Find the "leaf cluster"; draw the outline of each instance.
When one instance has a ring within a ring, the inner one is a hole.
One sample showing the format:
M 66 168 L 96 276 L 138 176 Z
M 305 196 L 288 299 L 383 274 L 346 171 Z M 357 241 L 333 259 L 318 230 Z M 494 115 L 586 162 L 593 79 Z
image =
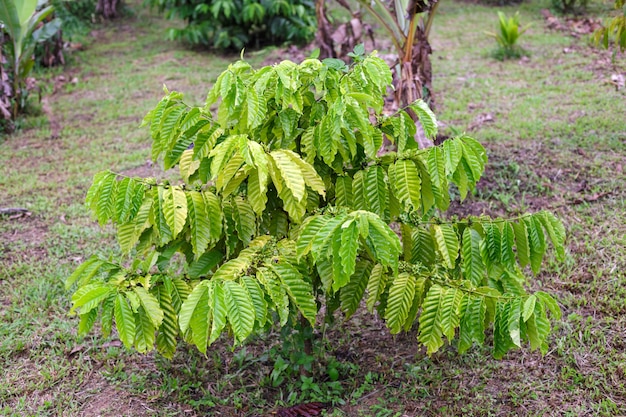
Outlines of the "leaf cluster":
M 107 171 L 97 174 L 86 201 L 100 223 L 114 222 L 122 251 L 130 257 L 129 266 L 92 257 L 67 280 L 68 287 L 77 284 L 72 307 L 81 317 L 80 331 L 86 333 L 100 316 L 105 334 L 111 331 L 113 321 L 124 344 L 143 352 L 156 347 L 165 356 L 172 357 L 179 338 L 195 345 L 203 352 L 226 331 L 240 344 L 253 333 L 294 324 L 300 316 L 315 326 L 321 304 L 329 317 L 338 309 L 349 318 L 364 302 L 370 312 L 377 310 L 393 333 L 419 326 L 418 339 L 432 354 L 458 334 L 460 352 L 485 341 L 485 333 L 493 325 L 495 357 L 525 342 L 545 352 L 550 325 L 546 313 L 560 314 L 557 304 L 546 292 L 526 293 L 525 267 L 537 274 L 550 242 L 559 258 L 565 257 L 565 229 L 553 215 L 543 212 L 511 219 L 470 218 L 451 222 L 440 216 L 450 205 L 450 187 L 455 187 L 463 200 L 480 180 L 487 158 L 483 146 L 464 134 L 428 149 L 418 149 L 414 140 L 415 126 L 407 111 L 417 114 L 428 137 L 436 136 L 437 124 L 432 111 L 421 100 L 391 115 L 383 114 L 383 98 L 392 76 L 383 60 L 371 54 L 348 66 L 311 59 L 298 64 L 287 61 L 257 70 L 240 60 L 219 76 L 203 107 L 188 107 L 180 93 L 171 92 L 144 118 L 153 138 L 152 157 L 162 158 L 166 169 L 178 168 L 183 183 L 172 184 L 151 179 L 128 178 Z M 384 138 L 396 144 L 398 151 L 378 156 Z
M 608 49 L 613 37 L 615 46 L 619 48 L 622 52 L 626 50 L 626 1 L 622 0 L 615 0 L 615 4 L 614 7 L 617 12 L 617 14 L 611 18 L 599 29 L 593 34 L 593 41 L 597 44 L 601 44 L 606 49 Z
M 164 13 L 169 18 L 186 20 L 185 28 L 171 28 L 167 36 L 172 40 L 181 40 L 194 45 L 200 45 L 222 49 L 239 50 L 247 46 L 258 47 L 270 44 L 276 45 L 284 43 L 306 43 L 314 37 L 316 25 L 314 2 L 309 0 L 265 0 L 261 1 L 241 0 L 148 0 L 144 2 Z

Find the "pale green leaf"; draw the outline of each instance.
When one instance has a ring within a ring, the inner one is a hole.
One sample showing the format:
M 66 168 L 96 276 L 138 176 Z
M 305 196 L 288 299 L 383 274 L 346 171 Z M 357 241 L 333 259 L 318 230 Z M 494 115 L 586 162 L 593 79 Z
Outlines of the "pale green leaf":
M 246 288 L 237 282 L 233 281 L 224 281 L 223 285 L 227 315 L 228 320 L 232 329 L 236 340 L 241 343 L 248 337 L 254 328 L 255 316 L 255 312 L 253 302 Z
M 297 269 L 289 263 L 283 262 L 271 265 L 272 270 L 280 280 L 286 288 L 288 294 L 291 299 L 303 316 L 314 326 L 317 313 L 317 307 L 313 293 L 313 288 L 311 284 L 307 282 Z
M 135 347 L 138 352 L 145 353 L 153 349 L 155 341 L 155 328 L 153 322 L 143 308 L 141 306 L 135 314 L 135 321 L 136 325 L 135 330 Z
M 154 295 L 150 293 L 144 288 L 136 285 L 133 289 L 137 295 L 146 314 L 156 329 L 160 326 L 163 320 L 163 312 L 159 306 L 159 302 Z
M 301 169 L 297 163 L 289 156 L 285 150 L 279 150 L 269 153 L 274 162 L 286 187 L 290 190 L 292 195 L 298 202 L 302 201 L 305 196 L 305 180 Z
M 469 280 L 474 286 L 478 286 L 482 285 L 485 274 L 485 267 L 482 260 L 480 244 L 482 240 L 479 233 L 475 230 L 467 226 L 463 232 L 462 253 L 462 262 L 464 277 Z
M 387 307 L 385 313 L 385 318 L 388 326 L 392 334 L 400 333 L 408 317 L 411 308 L 415 293 L 415 277 L 407 273 L 401 273 L 395 277 L 391 285 L 387 302 Z
M 186 193 L 188 216 L 188 221 L 190 226 L 191 236 L 190 242 L 192 246 L 194 254 L 198 257 L 204 252 L 211 241 L 211 227 L 205 201 L 201 192 L 194 191 L 190 191 Z
M 440 316 L 439 312 L 445 291 L 441 286 L 436 284 L 431 286 L 422 305 L 422 312 L 419 319 L 419 332 L 418 341 L 426 346 L 429 355 L 436 352 L 443 345 L 441 324 L 438 320 Z
M 135 317 L 126 299 L 122 293 L 118 293 L 115 302 L 114 313 L 117 331 L 120 339 L 126 348 L 132 348 L 135 338 Z
M 436 224 L 431 227 L 433 238 L 437 245 L 438 252 L 440 253 L 446 267 L 450 269 L 454 269 L 459 250 L 459 244 L 457 235 L 452 225 L 446 224 Z

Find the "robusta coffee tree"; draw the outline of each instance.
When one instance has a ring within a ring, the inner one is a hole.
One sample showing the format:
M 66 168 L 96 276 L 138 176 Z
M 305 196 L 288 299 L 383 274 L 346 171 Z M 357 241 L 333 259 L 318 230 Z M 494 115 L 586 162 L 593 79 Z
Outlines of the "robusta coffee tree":
M 524 267 L 538 272 L 550 241 L 558 258 L 564 258 L 564 226 L 550 213 L 542 212 L 510 220 L 472 217 L 451 222 L 440 215 L 449 207 L 451 183 L 462 200 L 476 186 L 488 159 L 480 143 L 464 134 L 429 149 L 418 149 L 413 139 L 416 127 L 405 108 L 392 115 L 383 115 L 384 96 L 391 81 L 390 69 L 377 55 L 355 55 L 354 65 L 310 59 L 298 64 L 288 61 L 256 70 L 241 60 L 220 74 L 203 107 L 189 107 L 179 92 L 169 92 L 145 118 L 153 139 L 152 158 L 162 157 L 165 169 L 179 168 L 181 184 L 129 177 L 106 171 L 96 175 L 86 200 L 100 223 L 114 222 L 119 243 L 127 259 L 118 263 L 93 256 L 81 265 L 67 281 L 68 288 L 76 285 L 72 310 L 80 315 L 79 333 L 86 334 L 99 318 L 105 336 L 115 327 L 123 344 L 144 353 L 155 348 L 171 359 L 181 338 L 203 352 L 225 332 L 240 344 L 253 333 L 295 324 L 303 318 L 314 327 L 321 305 L 329 316 L 339 310 L 349 318 L 364 300 L 367 309 L 383 316 L 392 334 L 419 326 L 418 339 L 432 354 L 458 334 L 458 349 L 462 352 L 485 340 L 485 331 L 493 331 L 494 356 L 501 357 L 510 349 L 526 343 L 545 352 L 550 325 L 546 312 L 558 317 L 560 310 L 551 296 L 543 292 L 527 293 Z M 410 105 L 431 138 L 437 133 L 435 116 L 421 100 Z M 397 152 L 377 155 L 385 136 L 397 145 Z

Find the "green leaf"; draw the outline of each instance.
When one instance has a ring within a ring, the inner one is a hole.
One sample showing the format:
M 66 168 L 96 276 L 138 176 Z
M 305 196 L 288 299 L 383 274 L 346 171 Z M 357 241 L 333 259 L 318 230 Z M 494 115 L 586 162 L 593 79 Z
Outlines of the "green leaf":
M 528 233 L 528 238 L 530 249 L 530 262 L 532 271 L 535 275 L 539 273 L 545 251 L 545 237 L 540 222 L 534 216 L 523 219 L 525 223 Z
M 535 303 L 533 314 L 530 317 L 526 322 L 526 332 L 530 342 L 531 350 L 535 350 L 539 347 L 544 355 L 546 353 L 545 346 L 545 341 L 550 331 L 550 323 L 547 318 L 544 306 L 540 303 Z
M 429 149 L 427 164 L 435 202 L 438 208 L 444 211 L 448 209 L 450 201 L 447 178 L 445 171 L 445 158 L 441 147 L 433 147 Z
M 197 137 L 194 143 L 193 155 L 193 159 L 198 161 L 209 156 L 213 150 L 219 138 L 224 134 L 224 130 L 217 124 L 210 124 L 205 126 L 197 133 Z
M 398 262 L 399 257 L 402 252 L 402 246 L 399 238 L 391 228 L 377 216 L 369 212 L 365 212 L 361 214 L 367 218 L 369 225 L 367 242 L 370 249 L 374 254 L 376 261 L 386 266 L 390 267 L 397 272 Z
M 231 135 L 229 136 L 211 150 L 208 156 L 212 158 L 211 165 L 211 171 L 214 180 L 223 174 L 224 167 L 230 160 L 233 156 L 233 154 L 240 144 L 248 140 L 247 135 L 243 134 L 238 135 Z
M 168 292 L 171 296 L 172 300 L 172 304 L 176 312 L 180 312 L 181 307 L 183 303 L 187 298 L 191 291 L 190 288 L 186 282 L 179 278 L 170 278 L 164 275 L 163 280 Z
M 307 218 L 305 221 L 300 227 L 296 244 L 296 253 L 298 260 L 310 252 L 315 238 L 320 235 L 320 231 L 323 230 L 324 226 L 331 221 L 332 217 L 317 215 Z
M 445 140 L 442 147 L 445 158 L 445 166 L 446 172 L 449 178 L 456 172 L 463 155 L 463 150 L 462 145 L 459 141 L 455 139 Z
M 204 198 L 200 192 L 194 191 L 190 191 L 186 193 L 188 216 L 191 234 L 191 243 L 194 254 L 198 257 L 204 252 L 211 241 L 211 227 Z
M 496 359 L 500 359 L 512 348 L 516 346 L 511 338 L 511 336 L 509 329 L 509 317 L 511 309 L 511 303 L 506 301 L 498 301 L 496 304 L 496 314 L 494 322 L 494 350 L 493 354 Z
M 111 173 L 107 173 L 102 179 L 98 186 L 98 192 L 95 199 L 96 203 L 96 217 L 101 226 L 103 225 L 113 216 L 116 198 L 117 186 L 116 176 Z
M 521 347 L 521 335 L 520 330 L 521 308 L 521 298 L 516 298 L 510 301 L 510 308 L 508 318 L 508 326 L 509 334 L 514 345 Z
M 287 322 L 289 317 L 289 295 L 287 294 L 286 285 L 283 285 L 279 278 L 273 272 L 265 270 L 257 270 L 257 279 L 263 286 L 270 297 L 271 301 L 274 305 L 274 309 L 279 317 L 279 322 L 280 326 L 284 326 Z
M 463 232 L 462 261 L 464 277 L 469 280 L 474 286 L 478 286 L 482 285 L 485 274 L 485 267 L 482 259 L 480 246 L 482 240 L 479 233 L 475 230 L 467 226 Z
M 442 300 L 445 294 L 445 289 L 436 284 L 431 286 L 422 305 L 422 312 L 419 321 L 419 332 L 418 341 L 426 346 L 428 355 L 436 352 L 443 345 L 441 323 L 437 320 L 441 318 L 439 311 L 441 307 Z
M 268 307 L 266 299 L 257 279 L 248 276 L 244 276 L 241 281 L 250 295 L 255 312 L 255 319 L 259 327 L 263 327 L 268 319 Z
M 436 260 L 436 245 L 432 235 L 425 227 L 416 227 L 413 231 L 411 236 L 412 240 L 411 255 L 411 263 L 420 263 L 427 266 L 433 266 Z
M 302 174 L 305 184 L 322 196 L 325 196 L 325 185 L 322 179 L 315 169 L 312 165 L 305 161 L 296 153 L 292 151 L 288 150 L 282 150 L 282 152 L 288 156 L 299 168 Z
M 210 330 L 210 337 L 208 341 L 209 345 L 216 341 L 219 337 L 226 324 L 227 310 L 224 291 L 222 285 L 215 285 L 212 292 L 212 296 L 209 301 L 211 306 L 213 317 L 212 315 L 213 321 Z
M 289 296 L 303 316 L 314 326 L 317 313 L 317 307 L 313 294 L 313 289 L 311 284 L 307 282 L 296 268 L 290 264 L 285 262 L 270 265 L 272 270 L 280 280 L 286 288 L 287 292 Z
M 256 234 L 256 217 L 252 208 L 248 202 L 239 196 L 232 199 L 232 212 L 233 218 L 239 239 L 246 245 L 249 244 Z
M 419 176 L 417 168 L 413 162 L 409 160 L 400 160 L 390 166 L 388 171 L 389 181 L 398 199 L 403 205 L 406 210 L 417 210 L 421 208 L 421 180 Z
M 380 299 L 385 290 L 387 285 L 387 281 L 388 277 L 385 273 L 385 268 L 380 264 L 376 264 L 372 269 L 367 285 L 367 291 L 368 295 L 366 303 L 367 308 L 370 313 L 373 312 L 374 308 L 376 304 Z
M 128 304 L 126 297 L 122 293 L 118 293 L 115 302 L 114 313 L 117 331 L 118 331 L 119 337 L 125 347 L 130 349 L 133 345 L 135 338 L 135 317 L 132 310 Z
M 335 259 L 336 262 L 340 262 L 345 276 L 350 277 L 355 271 L 357 253 L 359 246 L 359 232 L 357 224 L 354 220 L 350 220 L 341 225 L 341 234 L 339 254 L 339 259 Z M 339 283 L 334 283 L 333 290 L 336 291 L 343 285 L 339 285 Z
M 179 127 L 179 121 L 186 115 L 186 106 L 179 102 L 172 105 L 165 110 L 159 126 L 158 143 L 153 144 L 153 151 L 152 155 L 154 161 L 162 151 L 166 151 L 173 143 Z
M 535 293 L 538 300 L 546 307 L 547 307 L 556 320 L 561 320 L 561 310 L 556 301 L 551 295 L 542 291 L 539 291 Z
M 464 296 L 462 291 L 456 288 L 453 287 L 446 289 L 445 294 L 441 300 L 441 304 L 438 313 L 437 321 L 440 325 L 442 333 L 447 337 L 449 342 L 454 338 L 456 328 L 459 326 L 460 322 L 459 311 Z
M 184 190 L 177 186 L 167 187 L 163 192 L 163 215 L 168 226 L 172 233 L 173 240 L 182 230 L 186 222 L 188 209 L 187 208 L 187 201 Z
M 222 197 L 226 195 L 225 188 L 237 174 L 244 163 L 244 159 L 241 155 L 235 154 L 224 164 L 222 169 L 217 173 L 215 181 L 215 185 L 218 191 L 222 193 Z
M 135 315 L 135 321 L 136 325 L 135 330 L 135 347 L 138 352 L 143 353 L 150 351 L 154 348 L 155 338 L 155 328 L 153 322 L 143 308 L 144 307 L 140 307 Z
M 433 238 L 437 245 L 437 248 L 442 257 L 445 266 L 450 269 L 454 269 L 459 250 L 459 244 L 457 235 L 452 225 L 446 224 L 436 224 L 431 227 Z
M 372 263 L 366 260 L 360 260 L 356 265 L 355 272 L 351 275 L 350 280 L 347 285 L 341 288 L 340 297 L 341 308 L 347 319 L 355 313 L 359 306 L 362 299 L 370 277 L 372 269 Z
M 80 315 L 80 319 L 78 329 L 78 336 L 82 337 L 89 333 L 96 321 L 98 314 L 98 309 L 93 309 L 89 311 Z
M 511 225 L 507 222 L 503 222 L 501 232 L 501 243 L 500 247 L 501 251 L 501 259 L 503 265 L 509 268 L 513 268 L 515 263 L 515 259 L 513 251 L 513 247 L 515 240 L 514 231 Z
M 303 174 L 300 168 L 284 150 L 278 150 L 270 153 L 270 155 L 275 164 L 286 187 L 290 190 L 292 195 L 298 202 L 302 201 L 305 196 L 305 181 L 303 177 Z
M 164 214 L 164 207 L 166 204 L 166 193 L 163 187 L 158 186 L 154 198 L 152 217 L 152 222 L 155 226 L 157 232 L 159 236 L 159 241 L 160 245 L 164 245 L 168 243 L 172 240 L 172 233 Z
M 204 191 L 202 194 L 205 201 L 205 204 L 210 226 L 210 230 L 211 242 L 216 242 L 220 240 L 222 236 L 223 220 L 223 213 L 221 205 L 219 199 L 212 193 L 208 191 Z
M 383 219 L 388 219 L 388 214 L 389 206 L 388 189 L 383 168 L 379 166 L 372 166 L 365 170 L 367 176 L 365 186 L 365 190 L 367 201 L 367 209 L 376 214 Z
M 467 351 L 472 345 L 475 342 L 481 345 L 484 343 L 484 327 L 486 311 L 486 306 L 483 297 L 467 295 L 463 300 L 460 307 L 460 317 L 461 315 L 458 350 L 461 354 Z
M 538 219 L 548 233 L 557 254 L 558 261 L 565 261 L 565 249 L 564 247 L 566 235 L 565 229 L 562 223 L 551 213 L 545 211 L 540 213 L 533 217 L 538 218 Z
M 438 128 L 437 123 L 436 117 L 429 107 L 424 101 L 420 99 L 411 104 L 410 107 L 416 114 L 422 126 L 427 137 L 432 138 L 436 137 Z
M 320 259 L 327 258 L 332 254 L 332 238 L 335 234 L 336 230 L 345 222 L 345 216 L 338 216 L 331 219 L 323 224 L 318 230 L 311 245 L 311 253 L 316 261 Z
M 267 173 L 261 180 L 262 174 L 257 170 L 252 170 L 248 176 L 247 193 L 248 201 L 256 214 L 261 215 L 265 209 L 268 201 L 267 194 L 267 188 L 268 178 Z
M 107 262 L 100 259 L 95 255 L 93 255 L 87 260 L 78 267 L 67 279 L 65 285 L 66 290 L 69 290 L 74 283 L 78 282 L 79 286 L 82 286 L 87 283 L 95 276 L 100 272 L 102 267 L 106 265 L 110 267 L 112 265 Z
M 155 290 L 159 305 L 163 313 L 163 319 L 157 333 L 156 342 L 157 349 L 161 355 L 169 359 L 172 359 L 177 348 L 178 322 L 177 316 L 173 300 L 167 286 L 159 286 Z
M 516 246 L 516 251 L 520 265 L 523 268 L 527 266 L 530 262 L 530 250 L 527 229 L 524 221 L 520 221 L 516 223 L 511 223 L 514 231 Z
M 500 228 L 492 222 L 488 222 L 482 224 L 483 229 L 485 233 L 485 245 L 487 252 L 488 259 L 493 263 L 500 264 L 502 260 L 501 258 L 502 254 L 501 248 L 502 240 Z
M 190 327 L 192 331 L 192 339 L 194 343 L 201 352 L 205 353 L 209 334 L 209 315 L 210 311 L 209 307 L 210 293 L 209 287 L 210 281 L 201 281 L 191 292 L 181 306 L 178 319 L 180 330 L 183 335 Z
M 537 299 L 536 295 L 532 295 L 528 297 L 524 303 L 522 311 L 522 317 L 524 322 L 527 322 L 530 318 L 534 312 L 535 306 Z
M 387 303 L 387 307 L 385 313 L 385 317 L 387 324 L 392 334 L 400 333 L 408 317 L 410 308 L 411 308 L 415 293 L 415 277 L 407 273 L 400 273 L 392 282 Z
M 102 333 L 105 338 L 108 338 L 111 333 L 114 309 L 117 293 L 112 292 L 107 299 L 104 300 L 102 304 L 101 323 Z
M 80 287 L 72 296 L 72 301 L 73 305 L 69 313 L 74 313 L 77 308 L 80 308 L 80 314 L 83 315 L 99 306 L 101 302 L 108 298 L 113 289 L 113 287 L 107 283 L 97 282 Z
M 335 187 L 335 206 L 353 207 L 352 182 L 351 178 L 346 176 L 340 176 L 336 178 Z
M 167 145 L 167 146 L 164 158 L 164 169 L 167 170 L 174 166 L 180 160 L 181 156 L 189 147 L 192 143 L 195 135 L 201 128 L 209 123 L 209 121 L 205 119 L 201 119 L 200 108 L 193 108 L 179 119 L 180 123 L 177 127 L 177 132 L 171 137 L 171 141 Z
M 195 261 L 189 265 L 188 272 L 187 272 L 190 278 L 195 279 L 208 275 L 211 270 L 221 261 L 224 255 L 219 251 L 214 249 L 204 253 Z
M 146 314 L 156 329 L 160 326 L 163 320 L 163 312 L 159 305 L 159 301 L 143 287 L 135 286 L 137 287 L 132 288 L 137 295 Z
M 224 281 L 222 285 L 224 290 L 225 302 L 228 320 L 233 331 L 236 340 L 241 343 L 248 337 L 254 328 L 255 318 L 255 312 L 252 300 L 246 288 L 237 282 L 233 281 Z

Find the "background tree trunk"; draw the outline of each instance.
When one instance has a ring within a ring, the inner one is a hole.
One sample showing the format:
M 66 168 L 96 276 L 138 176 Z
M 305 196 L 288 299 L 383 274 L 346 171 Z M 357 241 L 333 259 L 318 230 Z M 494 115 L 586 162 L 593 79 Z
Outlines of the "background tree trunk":
M 113 19 L 119 16 L 119 11 L 118 9 L 120 5 L 120 0 L 98 0 L 96 8 L 96 13 L 102 15 L 106 19 Z

